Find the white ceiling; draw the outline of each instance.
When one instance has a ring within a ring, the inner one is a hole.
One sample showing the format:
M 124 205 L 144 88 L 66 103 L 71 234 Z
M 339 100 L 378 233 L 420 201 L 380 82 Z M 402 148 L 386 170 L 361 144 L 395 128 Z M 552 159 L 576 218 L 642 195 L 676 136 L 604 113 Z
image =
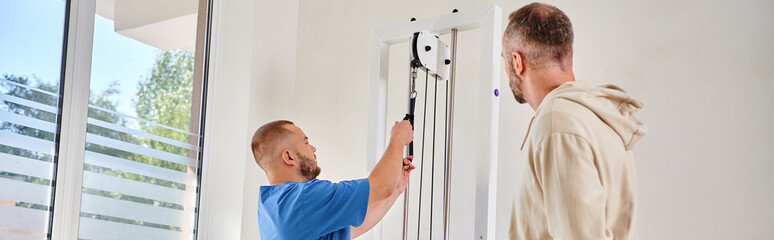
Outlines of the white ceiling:
M 162 1 L 152 0 L 96 0 L 96 13 L 101 16 L 113 20 L 115 25 L 115 31 L 120 34 L 163 50 L 182 49 L 189 52 L 193 52 L 195 47 L 196 25 L 198 10 L 198 0 L 166 0 Z

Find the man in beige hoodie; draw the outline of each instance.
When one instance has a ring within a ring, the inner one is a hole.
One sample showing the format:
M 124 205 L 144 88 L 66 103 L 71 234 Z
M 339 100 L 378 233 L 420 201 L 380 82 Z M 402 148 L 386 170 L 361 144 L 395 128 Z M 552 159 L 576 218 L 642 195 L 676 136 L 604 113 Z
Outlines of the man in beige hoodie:
M 569 240 L 590 239 L 636 239 L 637 189 L 635 164 L 632 150 L 635 144 L 647 131 L 645 126 L 632 115 L 644 105 L 616 86 L 595 87 L 583 82 L 576 82 L 572 71 L 573 33 L 571 22 L 563 12 L 554 6 L 538 3 L 532 3 L 512 13 L 503 37 L 503 57 L 512 92 L 519 103 L 528 103 L 536 112 L 530 123 L 529 129 L 522 146 L 527 155 L 522 181 L 511 217 L 510 239 L 565 239 Z

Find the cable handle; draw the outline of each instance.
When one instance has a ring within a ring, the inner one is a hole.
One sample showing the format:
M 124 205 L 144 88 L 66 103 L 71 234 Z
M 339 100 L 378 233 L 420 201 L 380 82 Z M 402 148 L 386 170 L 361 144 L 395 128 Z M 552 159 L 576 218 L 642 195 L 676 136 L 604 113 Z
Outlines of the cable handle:
M 408 120 L 411 125 L 413 131 L 414 129 L 414 110 L 416 99 L 415 97 L 409 99 L 410 106 L 409 113 L 408 113 L 404 116 L 403 120 Z M 414 141 L 413 140 L 408 144 L 408 148 L 407 152 L 408 156 L 413 156 L 413 145 Z M 409 161 L 413 161 L 413 159 L 409 159 Z M 406 163 L 402 165 L 406 166 Z

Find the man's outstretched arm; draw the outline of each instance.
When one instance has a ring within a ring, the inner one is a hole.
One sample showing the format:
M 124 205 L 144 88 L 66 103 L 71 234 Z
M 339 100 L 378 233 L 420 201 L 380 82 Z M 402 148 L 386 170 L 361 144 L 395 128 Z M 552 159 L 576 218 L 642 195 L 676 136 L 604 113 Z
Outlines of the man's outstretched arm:
M 409 180 L 409 174 L 415 167 L 412 165 L 410 160 L 414 157 L 410 156 L 404 159 L 404 163 L 408 166 L 403 169 L 400 182 L 396 187 L 391 196 L 384 200 L 375 203 L 372 205 L 369 201 L 369 204 L 364 222 L 359 227 L 351 227 L 351 238 L 353 239 L 365 233 L 373 227 L 384 217 L 386 213 L 394 204 L 397 199 L 405 190 Z
M 403 163 L 403 148 L 413 140 L 413 131 L 409 122 L 406 120 L 400 122 L 396 122 L 391 131 L 390 141 L 384 152 L 382 157 L 371 172 L 368 178 L 369 182 L 369 205 L 373 202 L 378 202 L 387 199 L 392 195 L 394 189 L 398 184 L 400 179 Z
M 405 120 L 400 122 L 396 122 L 391 131 L 391 135 L 389 143 L 385 150 L 382 157 L 371 172 L 368 178 L 369 184 L 369 192 L 366 216 L 364 222 L 357 228 L 352 228 L 357 234 L 351 233 L 352 236 L 358 236 L 373 227 L 384 215 L 384 213 L 378 214 L 379 209 L 388 209 L 398 196 L 393 196 L 396 188 L 400 183 L 402 172 L 405 171 L 403 167 L 403 148 L 413 140 L 413 132 L 412 127 L 409 121 Z

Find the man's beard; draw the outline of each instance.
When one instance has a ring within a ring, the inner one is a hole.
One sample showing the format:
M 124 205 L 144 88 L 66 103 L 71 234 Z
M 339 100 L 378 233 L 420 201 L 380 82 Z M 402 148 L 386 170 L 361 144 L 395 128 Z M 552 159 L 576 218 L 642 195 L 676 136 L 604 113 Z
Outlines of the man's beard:
M 515 73 L 509 73 L 510 77 L 509 81 L 509 85 L 515 98 L 518 103 L 523 104 L 528 102 L 524 99 L 524 95 L 521 88 L 520 88 L 523 82 Z
M 307 180 L 311 180 L 317 178 L 321 172 L 321 167 L 317 166 L 313 159 L 312 159 L 301 154 L 299 154 L 300 162 L 300 172 Z

